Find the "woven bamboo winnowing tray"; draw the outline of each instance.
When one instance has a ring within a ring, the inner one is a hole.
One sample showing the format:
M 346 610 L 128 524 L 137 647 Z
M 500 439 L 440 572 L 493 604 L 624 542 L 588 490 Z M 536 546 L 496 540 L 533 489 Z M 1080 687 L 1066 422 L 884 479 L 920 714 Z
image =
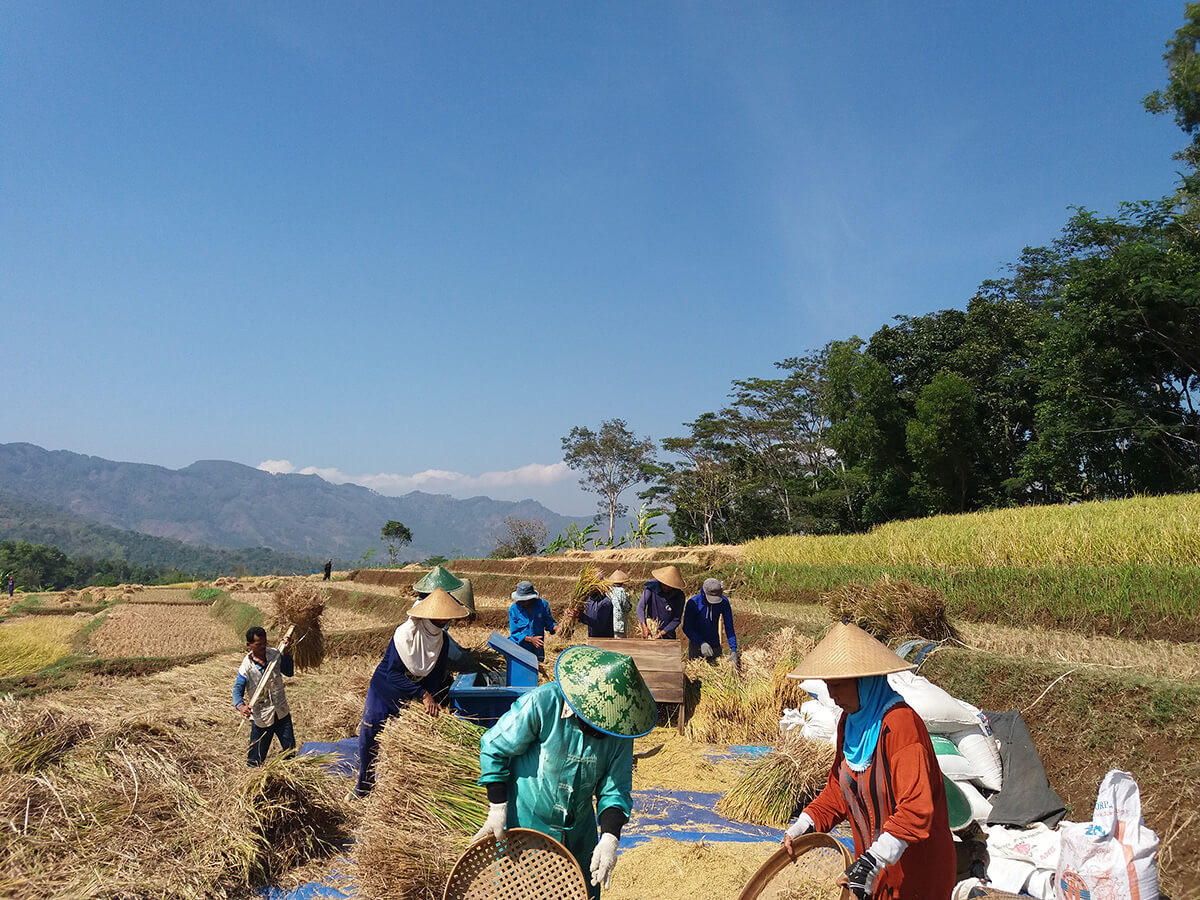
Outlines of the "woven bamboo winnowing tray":
M 834 896 L 837 892 L 833 882 L 852 863 L 852 856 L 844 846 L 829 834 L 811 833 L 792 841 L 797 858 L 794 862 L 782 847 L 766 860 L 753 876 L 739 895 L 738 900 L 775 900 L 779 898 Z M 841 900 L 852 900 L 849 893 L 844 887 L 841 891 Z
M 581 868 L 571 853 L 555 839 L 534 830 L 519 828 L 505 830 L 505 840 L 498 845 L 493 837 L 487 837 L 470 846 L 457 861 L 450 875 L 443 896 L 443 900 L 588 900 L 588 886 Z

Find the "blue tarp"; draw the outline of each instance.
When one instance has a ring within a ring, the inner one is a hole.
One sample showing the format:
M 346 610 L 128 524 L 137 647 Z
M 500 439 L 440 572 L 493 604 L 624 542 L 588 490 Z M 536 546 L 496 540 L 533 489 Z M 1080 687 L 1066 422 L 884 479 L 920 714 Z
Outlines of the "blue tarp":
M 735 822 L 718 815 L 713 808 L 722 794 L 714 793 L 653 789 L 633 792 L 634 815 L 622 831 L 621 847 L 633 847 L 654 837 L 662 837 L 687 842 L 707 841 L 712 842 L 741 842 L 778 841 L 781 835 L 780 830 Z
M 326 765 L 328 769 L 336 774 L 353 777 L 357 777 L 358 767 L 358 737 L 353 737 L 334 742 L 306 742 L 301 746 L 298 755 L 303 756 L 322 754 L 330 754 L 335 758 Z

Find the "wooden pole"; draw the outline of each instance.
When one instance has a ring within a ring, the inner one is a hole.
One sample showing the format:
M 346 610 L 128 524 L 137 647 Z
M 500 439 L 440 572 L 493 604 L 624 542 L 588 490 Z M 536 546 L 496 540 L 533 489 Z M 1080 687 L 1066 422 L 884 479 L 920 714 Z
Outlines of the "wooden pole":
M 295 627 L 294 625 L 289 627 L 282 639 L 278 649 L 281 656 L 269 661 L 257 686 L 251 698 L 248 702 L 248 706 L 253 710 L 254 705 L 259 701 L 277 667 L 278 662 L 282 655 L 284 646 L 290 639 Z M 247 720 L 251 717 L 243 717 L 243 723 Z

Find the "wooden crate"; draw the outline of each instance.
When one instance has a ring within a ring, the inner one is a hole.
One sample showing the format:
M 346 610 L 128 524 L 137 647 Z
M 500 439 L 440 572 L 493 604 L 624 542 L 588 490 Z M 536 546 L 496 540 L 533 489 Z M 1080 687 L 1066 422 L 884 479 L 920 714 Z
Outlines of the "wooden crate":
M 605 639 L 599 638 L 589 638 L 587 645 L 627 655 L 633 658 L 654 699 L 658 704 L 667 703 L 678 705 L 679 731 L 683 734 L 686 720 L 685 683 L 683 664 L 683 649 L 680 640 Z

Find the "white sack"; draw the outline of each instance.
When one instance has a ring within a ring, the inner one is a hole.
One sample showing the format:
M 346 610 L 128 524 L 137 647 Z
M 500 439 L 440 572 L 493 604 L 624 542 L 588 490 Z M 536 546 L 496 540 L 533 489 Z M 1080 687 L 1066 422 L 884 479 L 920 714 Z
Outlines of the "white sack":
M 940 735 L 931 735 L 931 741 L 933 745 L 937 761 L 943 774 L 955 781 L 968 781 L 975 777 L 976 773 L 967 758 L 962 755 L 952 741 L 947 737 Z
M 1034 865 L 1024 861 L 1002 857 L 991 858 L 987 867 L 987 881 L 998 890 L 1014 894 L 1019 894 L 1036 870 Z
M 974 821 L 981 824 L 985 824 L 992 810 L 992 803 L 984 797 L 976 787 L 970 781 L 955 780 L 956 784 L 968 801 L 971 811 L 971 816 Z
M 1142 818 L 1139 789 L 1129 772 L 1113 770 L 1106 775 L 1100 787 L 1091 823 L 1066 824 L 1059 828 L 1062 844 L 1055 880 L 1058 895 L 1066 900 L 1081 896 L 1086 889 L 1092 897 L 1102 897 L 1108 900 L 1158 900 L 1156 857 L 1159 841 L 1155 833 L 1146 827 Z
M 840 707 L 833 706 L 826 706 L 818 700 L 810 700 L 801 705 L 800 712 L 803 721 L 801 728 L 802 737 L 832 745 L 836 743 L 837 730 L 841 715 Z
M 983 788 L 994 791 L 1002 790 L 1001 759 L 994 738 L 985 735 L 981 727 L 976 727 L 956 732 L 950 736 L 960 754 L 968 760 L 974 774 L 973 779 Z
M 829 694 L 827 686 L 824 680 L 818 679 L 808 679 L 800 682 L 800 688 L 809 693 L 812 697 L 828 707 L 838 708 Z
M 805 723 L 805 718 L 799 709 L 791 708 L 783 708 L 779 724 L 781 733 L 785 733 L 793 729 L 802 727 Z
M 987 847 L 990 858 L 1003 857 L 1023 860 L 1031 863 L 1041 869 L 1054 869 L 1058 866 L 1061 842 L 1059 833 L 1050 829 L 1042 823 L 1037 823 L 1027 828 L 1018 828 L 996 825 L 987 827 Z
M 952 734 L 970 727 L 978 727 L 980 723 L 979 710 L 973 706 L 955 698 L 923 677 L 909 671 L 890 673 L 886 676 L 890 685 L 921 718 L 931 733 Z
M 1039 900 L 1055 900 L 1055 871 L 1051 869 L 1037 869 L 1029 878 L 1025 887 L 1025 892 Z

